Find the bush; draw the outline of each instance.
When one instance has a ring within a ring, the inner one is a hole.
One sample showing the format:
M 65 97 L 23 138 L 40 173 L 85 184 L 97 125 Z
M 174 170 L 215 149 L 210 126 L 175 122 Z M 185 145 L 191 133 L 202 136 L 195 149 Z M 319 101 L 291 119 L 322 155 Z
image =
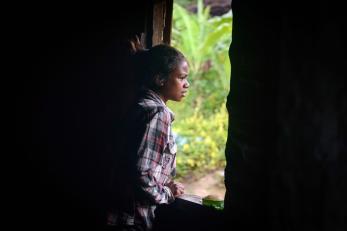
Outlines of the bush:
M 211 115 L 223 103 L 227 96 L 229 90 L 230 76 L 231 69 L 228 54 L 228 50 L 231 42 L 232 22 L 232 15 L 231 11 L 224 15 L 216 17 L 211 17 L 209 13 L 209 7 L 204 8 L 201 0 L 197 1 L 198 10 L 196 14 L 190 13 L 184 8 L 177 4 L 174 5 L 172 45 L 182 51 L 187 58 L 190 65 L 190 73 L 189 80 L 191 84 L 191 89 L 185 101 L 186 107 L 179 105 L 173 105 L 173 109 L 178 113 L 184 115 L 188 115 L 192 114 L 195 107 L 199 107 L 204 115 Z
M 173 130 L 176 135 L 176 140 L 178 145 L 177 168 L 177 177 L 181 178 L 187 175 L 201 175 L 211 170 L 225 167 L 225 160 L 224 153 L 227 136 L 227 131 L 228 115 L 225 105 L 227 95 L 229 91 L 230 73 L 230 64 L 228 54 L 229 45 L 231 44 L 232 15 L 231 11 L 224 15 L 216 17 L 211 17 L 209 13 L 209 7 L 204 8 L 201 0 L 197 0 L 197 14 L 191 13 L 176 3 L 174 5 L 172 45 L 182 51 L 187 58 L 190 66 L 190 74 L 188 79 L 191 85 L 189 93 L 183 103 L 179 103 L 169 102 L 168 106 L 175 112 L 176 119 L 173 125 Z
M 227 121 L 227 111 L 224 103 L 215 114 L 205 118 L 199 111 L 199 108 L 196 109 L 193 115 L 180 121 L 175 121 L 173 131 L 176 135 L 176 139 L 179 151 L 177 158 L 177 177 L 182 177 L 194 171 L 195 174 L 199 175 L 214 169 L 225 167 L 225 161 L 224 152 L 227 135 L 228 122 Z

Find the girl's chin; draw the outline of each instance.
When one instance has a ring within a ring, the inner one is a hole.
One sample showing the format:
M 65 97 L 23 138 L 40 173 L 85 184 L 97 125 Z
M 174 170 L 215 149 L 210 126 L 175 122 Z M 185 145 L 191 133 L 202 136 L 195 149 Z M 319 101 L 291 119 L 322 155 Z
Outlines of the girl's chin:
M 179 97 L 181 98 L 177 98 L 172 101 L 174 101 L 178 102 L 182 101 L 183 97 Z

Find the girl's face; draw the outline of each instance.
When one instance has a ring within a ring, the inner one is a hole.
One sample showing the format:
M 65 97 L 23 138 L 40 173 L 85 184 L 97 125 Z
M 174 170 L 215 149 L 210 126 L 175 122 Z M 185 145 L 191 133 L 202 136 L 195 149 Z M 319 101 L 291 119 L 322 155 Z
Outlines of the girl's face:
M 183 97 L 185 97 L 187 93 L 189 86 L 188 77 L 189 71 L 189 67 L 187 61 L 183 60 L 177 67 L 174 71 L 170 73 L 169 78 L 164 82 L 162 87 L 159 89 L 159 93 L 165 103 L 169 100 L 177 101 L 181 101 Z

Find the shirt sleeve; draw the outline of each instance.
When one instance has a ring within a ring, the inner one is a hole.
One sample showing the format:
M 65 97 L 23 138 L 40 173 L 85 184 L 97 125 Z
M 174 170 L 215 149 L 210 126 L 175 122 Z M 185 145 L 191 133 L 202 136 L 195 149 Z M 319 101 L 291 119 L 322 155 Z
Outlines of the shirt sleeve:
M 137 173 L 141 191 L 155 204 L 163 204 L 173 202 L 174 197 L 171 191 L 165 184 L 165 176 L 162 175 L 162 170 L 161 161 L 165 146 L 167 145 L 168 139 L 169 126 L 171 122 L 170 115 L 164 111 L 158 111 L 153 117 L 146 126 L 145 130 L 137 155 Z

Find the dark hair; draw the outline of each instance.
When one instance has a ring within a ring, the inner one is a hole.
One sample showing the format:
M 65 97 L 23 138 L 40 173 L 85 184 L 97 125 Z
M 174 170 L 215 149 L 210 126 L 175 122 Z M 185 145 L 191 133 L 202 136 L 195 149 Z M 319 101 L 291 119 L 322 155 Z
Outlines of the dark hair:
M 137 51 L 135 54 L 135 68 L 139 68 L 137 70 L 138 74 L 137 75 L 139 86 L 144 86 L 152 89 L 156 89 L 155 79 L 157 75 L 160 79 L 167 80 L 171 72 L 174 71 L 181 62 L 187 60 L 184 56 L 180 51 L 173 47 L 169 45 L 164 44 L 160 44 L 153 47 L 147 50 L 146 49 Z

